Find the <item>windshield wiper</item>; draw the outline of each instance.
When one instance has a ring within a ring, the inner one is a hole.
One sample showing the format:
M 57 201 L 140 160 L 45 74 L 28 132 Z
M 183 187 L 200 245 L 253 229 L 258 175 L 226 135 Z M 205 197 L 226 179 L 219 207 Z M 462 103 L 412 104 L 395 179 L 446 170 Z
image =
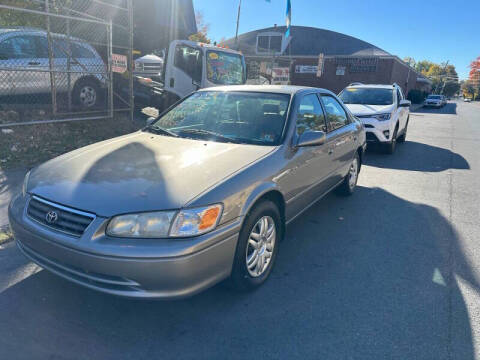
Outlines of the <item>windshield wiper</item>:
M 202 129 L 183 129 L 179 131 L 182 133 L 187 133 L 205 135 L 210 135 L 215 137 L 216 138 L 223 140 L 227 142 L 237 143 L 239 142 L 235 140 L 218 133 Z
M 160 134 L 174 137 L 178 137 L 179 136 L 175 133 L 160 127 L 156 126 L 149 126 L 144 129 L 150 131 L 156 134 Z

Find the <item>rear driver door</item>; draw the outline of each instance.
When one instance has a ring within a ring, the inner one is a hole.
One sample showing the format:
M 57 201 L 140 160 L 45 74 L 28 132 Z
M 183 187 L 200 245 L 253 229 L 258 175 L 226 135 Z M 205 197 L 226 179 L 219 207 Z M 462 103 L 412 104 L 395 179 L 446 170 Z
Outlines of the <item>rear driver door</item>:
M 346 111 L 336 98 L 328 94 L 322 94 L 320 98 L 326 114 L 328 131 L 326 144 L 331 161 L 331 175 L 329 185 L 332 186 L 340 182 L 346 175 L 354 155 L 356 138 L 355 130 L 355 126 L 348 116 Z

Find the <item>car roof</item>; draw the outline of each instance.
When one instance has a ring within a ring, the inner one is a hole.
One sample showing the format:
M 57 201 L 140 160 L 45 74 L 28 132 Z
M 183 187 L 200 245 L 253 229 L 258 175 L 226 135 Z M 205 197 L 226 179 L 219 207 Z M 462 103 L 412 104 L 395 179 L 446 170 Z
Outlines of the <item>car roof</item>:
M 308 87 L 304 86 L 284 85 L 230 85 L 226 86 L 221 86 L 205 88 L 198 91 L 241 91 L 258 92 L 273 93 L 288 94 L 292 95 L 301 92 L 309 90 L 315 90 L 319 92 L 322 92 L 331 94 L 331 92 L 325 89 L 320 88 Z
M 41 29 L 37 28 L 25 27 L 12 27 L 8 28 L 0 28 L 0 36 L 5 35 L 11 33 L 19 33 L 24 34 L 35 35 L 46 36 L 47 34 L 46 30 Z M 67 36 L 65 34 L 51 33 L 52 36 L 57 39 L 67 39 Z M 73 41 L 88 44 L 88 42 L 82 39 L 71 36 L 70 38 L 72 42 Z
M 376 88 L 391 89 L 395 88 L 395 85 L 389 84 L 359 84 L 355 85 L 347 86 L 347 88 Z

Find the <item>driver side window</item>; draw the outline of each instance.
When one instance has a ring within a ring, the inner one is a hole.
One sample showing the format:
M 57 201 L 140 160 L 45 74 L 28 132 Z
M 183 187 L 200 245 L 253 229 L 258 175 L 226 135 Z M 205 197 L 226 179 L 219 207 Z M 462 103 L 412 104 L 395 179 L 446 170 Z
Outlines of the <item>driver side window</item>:
M 298 108 L 296 116 L 297 117 L 296 126 L 296 130 L 298 135 L 302 134 L 306 131 L 327 131 L 324 113 L 316 94 L 310 94 L 303 97 Z
M 200 50 L 184 45 L 178 45 L 175 47 L 174 66 L 175 66 L 183 71 L 192 78 L 195 82 L 201 82 L 202 78 L 202 55 Z

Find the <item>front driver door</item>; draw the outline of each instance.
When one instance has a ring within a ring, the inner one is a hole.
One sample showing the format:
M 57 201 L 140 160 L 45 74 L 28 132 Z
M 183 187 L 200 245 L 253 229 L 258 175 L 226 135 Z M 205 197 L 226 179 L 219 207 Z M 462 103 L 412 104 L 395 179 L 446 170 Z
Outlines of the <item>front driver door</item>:
M 287 218 L 293 217 L 309 205 L 324 192 L 327 190 L 326 181 L 329 175 L 328 170 L 329 168 L 330 156 L 325 145 L 301 147 L 295 147 L 296 140 L 304 131 L 326 131 L 326 123 L 324 113 L 316 94 L 313 93 L 305 95 L 301 98 L 296 110 L 296 129 L 291 150 L 292 154 L 286 170 L 287 176 L 283 176 L 279 182 L 281 187 L 287 190 L 286 200 L 288 204 L 287 208 L 288 210 Z
M 201 50 L 182 43 L 177 43 L 174 48 L 169 50 L 168 59 L 166 66 L 165 81 L 165 88 L 171 92 L 182 98 L 198 89 L 195 84 L 201 84 L 202 78 L 202 52 Z

